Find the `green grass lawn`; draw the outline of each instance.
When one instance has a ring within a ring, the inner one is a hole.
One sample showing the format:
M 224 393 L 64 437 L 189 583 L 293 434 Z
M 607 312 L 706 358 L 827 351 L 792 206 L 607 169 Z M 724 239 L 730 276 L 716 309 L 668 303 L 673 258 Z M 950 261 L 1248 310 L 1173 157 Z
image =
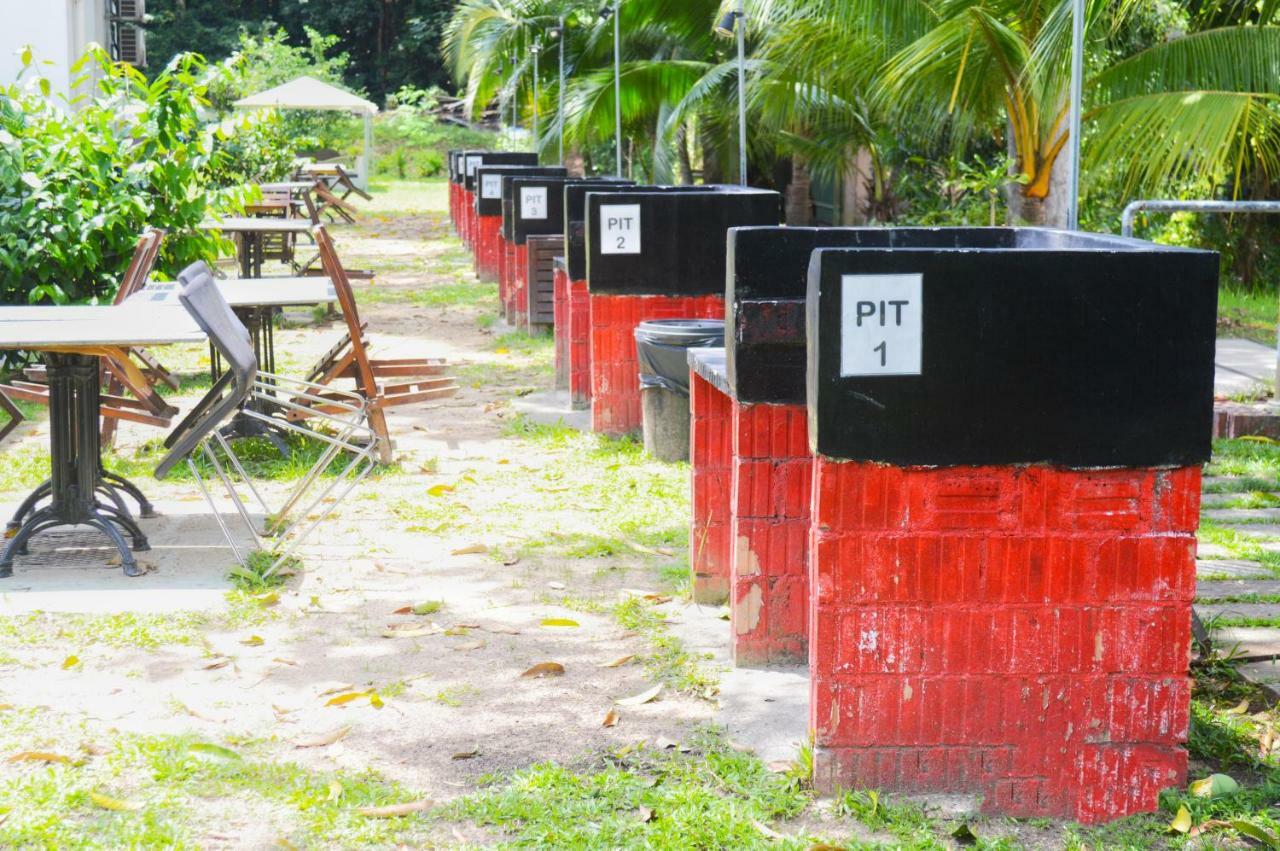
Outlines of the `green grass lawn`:
M 418 181 L 400 180 L 375 180 L 371 182 L 370 193 L 373 197 L 372 201 L 358 200 L 357 205 L 361 213 L 384 214 L 391 212 L 428 213 L 448 212 L 448 180 L 444 178 Z
M 1219 292 L 1218 321 L 1218 332 L 1220 336 L 1243 337 L 1268 345 L 1276 344 L 1277 321 L 1280 316 L 1280 295 L 1276 292 L 1252 292 L 1223 288 Z

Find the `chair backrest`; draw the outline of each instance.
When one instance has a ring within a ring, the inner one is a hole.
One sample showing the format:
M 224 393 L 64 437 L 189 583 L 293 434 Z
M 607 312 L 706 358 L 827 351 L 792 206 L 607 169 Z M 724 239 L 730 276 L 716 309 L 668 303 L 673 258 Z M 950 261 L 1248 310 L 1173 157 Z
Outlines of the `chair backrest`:
M 203 261 L 195 261 L 179 273 L 177 277 L 179 282 L 185 285 L 192 282 L 201 275 L 213 276 L 212 269 Z
M 155 477 L 162 478 L 180 461 L 190 453 L 251 395 L 257 375 L 258 364 L 247 330 L 227 304 L 210 274 L 198 274 L 183 286 L 179 299 L 193 319 L 199 325 L 228 364 L 228 370 L 166 439 L 165 444 L 170 450 L 155 468 Z
M 356 378 L 368 398 L 373 398 L 378 391 L 373 371 L 365 345 L 363 330 L 349 278 L 337 254 L 333 243 L 324 226 L 318 225 L 311 230 L 320 256 L 323 270 L 332 283 L 348 328 L 356 370 Z
M 320 224 L 320 217 L 319 208 L 316 202 L 316 197 L 317 189 L 324 184 L 320 181 L 316 181 L 310 188 L 302 192 L 301 195 L 307 211 L 307 216 L 315 226 Z
M 114 303 L 119 305 L 144 286 L 154 267 L 165 233 L 162 229 L 149 227 L 144 230 L 139 239 L 129 265 L 121 281 Z

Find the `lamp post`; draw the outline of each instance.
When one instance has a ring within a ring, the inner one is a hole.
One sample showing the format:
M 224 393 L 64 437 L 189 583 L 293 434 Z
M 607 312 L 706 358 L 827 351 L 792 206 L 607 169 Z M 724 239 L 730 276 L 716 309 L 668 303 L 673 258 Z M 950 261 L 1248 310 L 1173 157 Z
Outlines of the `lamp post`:
M 615 116 L 616 158 L 616 176 L 620 179 L 623 175 L 622 127 L 620 96 L 620 16 L 619 12 L 620 0 L 614 0 L 613 4 L 602 7 L 599 13 L 600 20 L 606 20 L 612 16 L 614 23 Z
M 738 58 L 738 88 L 740 185 L 747 186 L 747 143 L 745 89 L 745 0 L 737 0 L 736 9 L 725 14 L 713 32 L 724 37 L 733 37 L 736 33 Z
M 1084 0 L 1073 0 L 1073 23 L 1069 116 L 1069 166 L 1070 170 L 1067 215 L 1067 225 L 1070 230 L 1079 230 L 1079 196 L 1081 149 L 1081 127 L 1085 10 Z
M 531 47 L 533 58 L 533 145 L 535 154 L 539 153 L 539 56 L 541 48 L 539 43 L 535 42 Z
M 558 92 L 559 138 L 559 162 L 562 166 L 564 162 L 565 82 L 565 44 L 566 36 L 564 16 L 560 16 L 556 27 L 551 28 L 549 32 L 551 37 L 559 42 L 559 74 L 558 78 L 559 84 Z

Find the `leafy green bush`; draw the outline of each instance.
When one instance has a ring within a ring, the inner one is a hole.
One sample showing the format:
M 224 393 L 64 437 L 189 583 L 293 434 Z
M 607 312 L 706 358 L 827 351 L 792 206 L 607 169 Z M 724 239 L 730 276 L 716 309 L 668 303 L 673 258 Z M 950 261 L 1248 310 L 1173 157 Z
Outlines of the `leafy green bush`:
M 154 226 L 168 230 L 159 265 L 171 275 L 190 262 L 216 256 L 224 243 L 219 236 L 197 227 L 211 209 L 236 210 L 248 196 L 245 189 L 215 189 L 212 177 L 234 158 L 217 147 L 232 136 L 219 125 L 206 126 L 201 119 L 210 71 L 198 55 L 178 55 L 151 83 L 130 66 L 112 63 L 104 51 L 95 47 L 74 65 L 74 74 L 98 70 L 97 93 L 70 110 L 50 97 L 48 82 L 35 78 L 28 87 L 15 84 L 0 90 L 0 303 L 67 303 L 111 300 L 143 227 Z M 26 50 L 23 76 L 35 76 L 38 67 Z
M 280 114 L 274 110 L 265 110 L 255 113 L 242 113 L 224 118 L 215 135 L 215 155 L 211 161 L 209 173 L 212 185 L 219 187 L 232 187 L 250 183 L 278 181 L 287 178 L 292 171 L 295 158 L 295 141 Z

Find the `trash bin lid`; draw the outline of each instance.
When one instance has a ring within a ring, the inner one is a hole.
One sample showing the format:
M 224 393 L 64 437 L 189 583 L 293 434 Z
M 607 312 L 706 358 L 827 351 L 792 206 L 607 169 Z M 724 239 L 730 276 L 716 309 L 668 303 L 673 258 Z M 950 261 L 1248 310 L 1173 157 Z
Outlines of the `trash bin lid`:
M 725 325 L 724 320 L 698 319 L 666 319 L 645 321 L 636 326 L 636 340 L 654 344 L 689 348 L 720 344 L 723 339 Z M 707 342 L 708 338 L 716 338 L 716 342 Z

